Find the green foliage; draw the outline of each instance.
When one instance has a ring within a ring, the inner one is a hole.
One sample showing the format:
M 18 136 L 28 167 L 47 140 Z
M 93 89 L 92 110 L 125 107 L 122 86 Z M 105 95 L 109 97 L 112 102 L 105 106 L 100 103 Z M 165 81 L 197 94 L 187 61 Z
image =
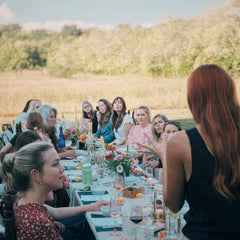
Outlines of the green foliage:
M 197 123 L 192 119 L 176 119 L 176 121 L 179 121 L 182 129 L 184 130 L 189 129 L 190 129 L 197 126 Z
M 5 36 L 4 37 L 12 38 L 14 38 L 12 37 L 17 38 L 18 35 L 20 35 L 21 28 L 20 25 L 16 24 L 13 24 L 9 25 L 6 26 L 2 25 L 0 27 L 0 35 L 1 37 Z
M 78 26 L 72 25 L 65 25 L 62 29 L 60 34 L 64 37 L 71 36 L 79 36 L 83 33 L 82 32 L 81 30 L 76 27 Z
M 77 73 L 88 73 L 113 75 L 126 74 L 147 74 L 160 75 L 165 77 L 178 76 L 186 76 L 194 69 L 202 64 L 209 63 L 216 63 L 222 66 L 231 74 L 240 75 L 240 23 L 238 15 L 240 7 L 239 1 L 235 0 L 227 3 L 222 6 L 211 9 L 204 15 L 196 17 L 178 19 L 168 16 L 151 29 L 148 29 L 138 26 L 131 28 L 128 24 L 120 25 L 110 31 L 103 31 L 96 28 L 92 28 L 83 32 L 74 25 L 67 25 L 63 27 L 60 33 L 41 30 L 26 32 L 21 31 L 21 27 L 17 24 L 5 26 L 0 26 L 0 49 L 1 53 L 0 58 L 0 71 L 28 69 L 35 69 L 46 67 L 50 73 L 60 76 L 70 76 Z

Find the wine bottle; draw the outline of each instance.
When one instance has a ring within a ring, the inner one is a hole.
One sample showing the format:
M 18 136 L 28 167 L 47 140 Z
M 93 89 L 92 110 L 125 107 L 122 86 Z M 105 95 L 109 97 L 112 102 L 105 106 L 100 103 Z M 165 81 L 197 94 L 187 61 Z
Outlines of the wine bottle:
M 65 146 L 65 139 L 63 137 L 63 131 L 61 126 L 60 128 L 59 139 L 58 143 L 58 147 L 60 148 L 64 148 Z

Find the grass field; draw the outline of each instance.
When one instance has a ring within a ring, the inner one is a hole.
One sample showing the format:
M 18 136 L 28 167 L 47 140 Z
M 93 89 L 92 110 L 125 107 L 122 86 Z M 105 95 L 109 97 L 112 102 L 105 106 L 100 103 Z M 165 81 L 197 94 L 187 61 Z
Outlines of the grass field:
M 183 128 L 185 129 L 195 125 L 192 119 L 191 113 L 188 109 L 186 98 L 186 78 L 171 79 L 149 76 L 130 75 L 116 76 L 97 75 L 83 74 L 77 75 L 71 78 L 60 78 L 52 77 L 45 73 L 38 71 L 23 71 L 19 72 L 0 73 L 0 84 L 1 88 L 0 103 L 0 123 L 5 123 L 9 121 L 15 120 L 17 115 L 21 112 L 27 100 L 32 98 L 41 100 L 43 104 L 49 104 L 58 109 L 59 118 L 63 114 L 66 119 L 74 120 L 75 105 L 77 108 L 77 112 L 79 119 L 81 116 L 81 105 L 82 101 L 87 100 L 91 102 L 94 107 L 97 106 L 98 99 L 105 98 L 112 102 L 115 97 L 121 96 L 125 99 L 128 109 L 133 110 L 142 105 L 150 107 L 152 117 L 157 113 L 165 114 L 170 120 L 180 120 Z

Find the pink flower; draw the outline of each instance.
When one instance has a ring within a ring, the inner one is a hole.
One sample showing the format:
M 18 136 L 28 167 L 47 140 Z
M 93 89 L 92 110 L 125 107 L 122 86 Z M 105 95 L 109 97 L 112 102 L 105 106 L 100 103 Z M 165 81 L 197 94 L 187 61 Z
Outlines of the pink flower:
M 123 158 L 124 157 L 120 154 L 119 153 L 116 157 L 117 159 L 122 160 Z
M 76 130 L 71 130 L 70 133 L 72 137 L 76 136 L 77 135 L 75 131 Z
M 134 164 L 135 166 L 139 166 L 139 161 L 140 160 L 136 159 Z
M 131 162 L 130 167 L 130 172 L 133 172 L 135 168 L 134 164 L 135 163 Z

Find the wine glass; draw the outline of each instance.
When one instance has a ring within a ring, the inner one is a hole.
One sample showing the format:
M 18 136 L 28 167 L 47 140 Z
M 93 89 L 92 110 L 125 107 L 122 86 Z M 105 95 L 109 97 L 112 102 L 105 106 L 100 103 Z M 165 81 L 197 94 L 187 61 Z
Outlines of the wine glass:
M 145 175 L 147 179 L 148 185 L 150 183 L 153 178 L 153 168 L 151 167 L 146 167 L 145 171 Z
M 119 199 L 120 191 L 122 191 L 124 187 L 124 181 L 123 176 L 119 175 L 116 175 L 114 179 L 114 187 L 118 194 L 118 201 Z
M 135 240 L 137 240 L 136 234 L 137 232 L 137 224 L 141 222 L 143 219 L 143 215 L 142 206 L 138 205 L 132 205 L 131 210 L 130 216 L 130 220 L 135 224 Z
M 95 160 L 95 145 L 92 143 L 88 143 L 87 146 L 88 155 L 92 162 L 93 161 Z
M 121 216 L 121 205 L 119 201 L 113 201 L 111 202 L 110 203 L 109 213 L 112 218 L 113 216 L 115 228 L 114 229 L 110 234 L 110 236 L 118 236 L 122 235 L 116 230 L 117 223 L 116 221 L 119 216 Z

